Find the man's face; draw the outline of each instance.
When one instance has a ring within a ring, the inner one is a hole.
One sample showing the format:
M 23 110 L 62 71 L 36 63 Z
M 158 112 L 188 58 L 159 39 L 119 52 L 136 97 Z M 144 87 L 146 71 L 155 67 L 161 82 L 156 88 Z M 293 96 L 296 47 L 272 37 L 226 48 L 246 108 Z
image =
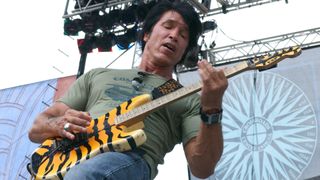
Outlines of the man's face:
M 152 61 L 156 65 L 161 67 L 168 66 L 173 66 L 179 62 L 184 53 L 189 41 L 189 30 L 187 25 L 184 21 L 180 14 L 174 11 L 169 11 L 164 13 L 158 22 L 154 26 L 151 33 L 144 35 L 144 41 L 146 42 L 143 54 L 148 58 L 148 61 Z

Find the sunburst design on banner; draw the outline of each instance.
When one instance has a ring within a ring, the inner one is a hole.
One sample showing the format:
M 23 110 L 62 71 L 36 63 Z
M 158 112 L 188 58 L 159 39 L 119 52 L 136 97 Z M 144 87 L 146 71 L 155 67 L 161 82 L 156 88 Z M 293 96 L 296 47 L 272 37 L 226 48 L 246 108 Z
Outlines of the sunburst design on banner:
M 250 180 L 275 179 L 279 180 L 296 179 L 300 176 L 311 160 L 316 146 L 317 138 L 317 130 L 316 117 L 313 108 L 305 94 L 297 85 L 281 76 L 273 73 L 264 73 L 250 72 L 238 76 L 230 80 L 229 86 L 224 97 L 224 112 L 223 123 L 224 145 L 224 152 L 215 172 L 214 179 L 246 179 Z

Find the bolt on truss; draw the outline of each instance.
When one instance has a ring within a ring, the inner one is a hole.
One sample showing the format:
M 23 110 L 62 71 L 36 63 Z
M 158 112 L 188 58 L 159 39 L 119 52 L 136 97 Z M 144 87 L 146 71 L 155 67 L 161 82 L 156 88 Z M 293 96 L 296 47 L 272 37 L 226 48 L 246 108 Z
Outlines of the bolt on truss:
M 303 49 L 305 49 L 320 46 L 320 27 L 286 34 L 276 36 L 239 43 L 226 46 L 218 47 L 204 51 L 207 53 L 207 59 L 211 64 L 216 65 L 222 65 L 231 63 L 245 60 L 263 55 L 267 53 L 274 53 L 279 50 L 295 46 L 299 46 Z M 179 66 L 178 69 L 178 73 L 195 70 L 197 67 L 189 68 L 183 66 Z

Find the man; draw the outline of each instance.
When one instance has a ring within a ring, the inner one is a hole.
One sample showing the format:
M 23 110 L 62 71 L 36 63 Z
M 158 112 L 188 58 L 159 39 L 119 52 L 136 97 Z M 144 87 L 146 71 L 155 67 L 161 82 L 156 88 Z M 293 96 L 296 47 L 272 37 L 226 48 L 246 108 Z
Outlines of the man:
M 74 139 L 74 132 L 85 132 L 90 120 L 104 114 L 123 102 L 139 94 L 149 93 L 155 88 L 163 84 L 172 77 L 176 64 L 180 62 L 189 50 L 197 46 L 197 40 L 201 32 L 201 25 L 199 17 L 192 7 L 186 3 L 170 3 L 163 0 L 151 10 L 145 20 L 141 36 L 142 48 L 141 63 L 138 69 L 128 70 L 114 70 L 102 68 L 94 69 L 83 75 L 76 81 L 63 98 L 56 102 L 37 117 L 29 133 L 30 139 L 34 142 L 40 143 L 49 138 L 59 136 Z M 207 61 L 199 61 L 198 66 L 202 84 L 201 98 L 198 94 L 191 95 L 166 106 L 152 113 L 145 118 L 144 122 L 147 141 L 136 150 L 125 152 L 110 152 L 102 153 L 70 169 L 64 179 L 129 179 L 153 179 L 157 173 L 157 165 L 163 163 L 163 159 L 166 153 L 171 151 L 177 143 L 183 143 L 185 153 L 190 169 L 194 176 L 205 178 L 211 175 L 222 154 L 223 142 L 221 126 L 220 122 L 210 122 L 212 117 L 221 117 L 222 109 L 222 98 L 228 84 L 223 71 L 212 67 Z M 142 79 L 141 87 L 135 87 L 131 84 L 132 78 L 138 76 Z M 65 124 L 69 125 L 68 129 L 64 128 Z

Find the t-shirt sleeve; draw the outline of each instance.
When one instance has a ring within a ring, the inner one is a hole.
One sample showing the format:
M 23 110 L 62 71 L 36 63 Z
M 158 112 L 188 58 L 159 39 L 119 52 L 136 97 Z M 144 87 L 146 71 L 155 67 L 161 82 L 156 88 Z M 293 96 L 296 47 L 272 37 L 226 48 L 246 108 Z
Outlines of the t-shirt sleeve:
M 186 113 L 183 115 L 182 126 L 182 140 L 183 144 L 185 144 L 192 138 L 196 136 L 197 136 L 198 132 L 199 132 L 201 119 L 200 118 L 199 112 L 200 106 L 200 102 L 199 95 L 197 94 L 190 96 L 190 98 L 188 98 L 186 109 L 187 107 L 187 109 Z
M 80 111 L 84 111 L 86 108 L 88 97 L 88 95 L 90 91 L 90 80 L 94 71 L 95 70 L 90 70 L 90 71 L 84 74 L 77 79 L 71 86 L 68 90 L 61 98 L 56 101 L 58 102 L 62 102 L 72 108 Z

